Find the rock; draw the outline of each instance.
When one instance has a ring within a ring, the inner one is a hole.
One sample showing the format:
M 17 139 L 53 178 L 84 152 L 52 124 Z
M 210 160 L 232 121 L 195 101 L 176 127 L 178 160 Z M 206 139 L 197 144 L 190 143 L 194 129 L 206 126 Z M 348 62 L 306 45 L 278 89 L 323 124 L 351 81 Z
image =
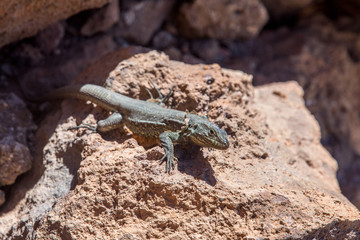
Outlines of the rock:
M 297 14 L 303 9 L 308 6 L 315 1 L 313 0 L 297 0 L 293 1 L 281 0 L 261 0 L 268 11 L 271 18 L 271 19 L 279 22 L 282 21 L 286 21 L 286 19 L 291 18 L 292 18 Z
M 20 84 L 26 96 L 31 99 L 36 99 L 58 86 L 62 86 L 74 79 L 79 73 L 91 63 L 103 56 L 115 50 L 116 48 L 116 44 L 111 36 L 101 36 L 83 41 L 81 45 L 75 45 L 63 51 L 58 55 L 50 55 L 45 58 L 42 63 L 28 69 L 28 71 L 24 71 L 19 79 Z
M 360 0 L 344 1 L 340 0 L 337 0 L 333 1 L 331 5 L 332 5 L 333 9 L 336 9 L 336 11 L 333 11 L 340 15 L 350 16 L 352 20 L 353 26 L 354 26 L 358 25 L 359 19 L 360 21 L 360 16 L 359 12 L 360 8 Z M 357 24 L 354 24 L 354 19 L 357 23 Z
M 257 40 L 241 46 L 246 52 L 241 54 L 246 57 L 240 58 L 239 63 L 226 66 L 242 70 L 246 64 L 253 66 L 254 84 L 258 85 L 271 82 L 297 80 L 305 92 L 304 97 L 307 106 L 317 119 L 321 127 L 322 142 L 339 164 L 338 177 L 342 192 L 360 209 L 360 163 L 358 159 L 360 152 L 360 109 L 360 101 L 359 97 L 360 92 L 359 77 L 360 65 L 356 57 L 359 50 L 356 43 L 359 37 L 357 33 L 353 33 L 345 28 L 337 28 L 331 21 L 320 15 L 300 22 L 293 31 L 283 28 L 275 32 L 266 32 Z
M 206 40 L 196 40 L 192 41 L 191 48 L 192 52 L 193 52 L 207 63 L 219 62 L 223 62 L 227 60 L 230 56 L 230 53 L 225 49 L 221 47 L 219 42 L 216 40 L 212 39 L 208 39 Z
M 11 58 L 16 60 L 20 62 L 20 64 L 24 65 L 33 66 L 40 64 L 40 62 L 44 60 L 44 55 L 41 51 L 40 47 L 34 46 L 34 45 L 23 42 L 24 43 L 20 43 L 18 47 L 12 52 L 12 54 Z
M 35 126 L 32 120 L 31 113 L 27 110 L 23 101 L 14 94 L 10 93 L 0 93 L 0 157 L 0 186 L 9 185 L 13 184 L 18 176 L 26 172 L 31 168 L 32 162 L 32 157 L 30 154 L 29 145 L 32 138 L 31 131 L 35 130 Z M 1 191 L 0 201 L 0 205 L 4 203 L 5 199 L 5 194 Z
M 118 22 L 120 18 L 119 13 L 120 15 L 119 5 L 118 1 L 113 1 L 104 7 L 98 10 L 92 15 L 89 18 L 86 22 L 82 27 L 81 30 L 81 34 L 85 36 L 90 36 L 100 32 L 104 32 L 114 25 Z
M 18 176 L 28 171 L 31 167 L 31 157 L 30 152 L 28 146 L 27 146 L 16 141 L 11 137 L 9 137 L 0 139 L 0 152 L 1 156 L 0 163 L 1 168 L 0 181 L 0 186 L 8 185 L 13 184 Z
M 169 57 L 172 60 L 181 61 L 182 57 L 182 53 L 181 52 L 178 48 L 174 47 L 169 47 L 164 50 L 164 54 L 165 52 Z
M 358 239 L 360 235 L 360 220 L 356 220 L 354 221 L 335 221 L 321 228 L 315 230 L 311 232 L 307 235 L 302 238 L 302 239 L 306 240 L 323 239 L 329 240 L 348 239 Z
M 5 194 L 1 189 L 0 192 L 0 206 L 4 203 L 6 199 L 5 198 Z
M 0 216 L 0 239 L 3 239 L 5 234 L 10 231 L 12 235 L 25 235 L 24 231 L 31 233 L 34 227 L 34 221 L 43 218 L 44 214 L 50 210 L 58 199 L 75 187 L 77 180 L 77 170 L 79 166 L 79 162 L 74 161 L 79 158 L 80 150 L 78 144 L 72 145 L 66 153 L 65 162 L 58 159 L 57 155 L 67 149 L 57 149 L 51 142 L 50 135 L 54 133 L 54 130 L 60 117 L 58 113 L 51 113 L 45 121 L 46 128 L 41 128 L 37 131 L 36 144 L 32 152 L 33 156 L 33 166 L 28 173 L 23 176 L 16 184 L 12 185 L 8 192 L 11 192 L 7 198 L 8 200 L 1 210 Z M 128 58 L 136 53 L 143 52 L 146 50 L 138 47 L 129 47 L 131 48 L 121 49 L 113 54 L 104 56 L 100 61 L 93 63 L 97 66 L 101 65 L 101 68 L 90 66 L 78 77 L 90 83 L 99 83 L 105 79 L 109 72 L 115 68 L 119 61 Z M 72 133 L 63 128 L 64 131 L 57 136 L 62 141 L 67 142 Z M 59 108 L 59 104 L 53 103 L 55 108 Z M 50 141 L 50 145 L 44 146 Z M 44 159 L 43 154 L 47 155 Z M 21 224 L 22 227 L 18 228 Z
M 15 182 L 17 176 L 29 170 L 31 166 L 31 155 L 28 146 L 31 135 L 28 131 L 35 130 L 35 126 L 32 120 L 31 113 L 26 108 L 24 102 L 15 95 L 11 93 L 7 94 L 2 92 L 0 95 L 0 155 L 1 155 L 0 164 L 1 169 L 0 176 L 0 186 L 9 185 Z
M 85 129 L 68 131 L 69 127 L 85 122 L 92 124 L 108 115 L 106 111 L 81 101 L 67 100 L 62 103 L 57 112 L 48 116 L 39 129 L 37 136 L 44 145 L 39 144 L 37 154 L 44 152 L 43 161 L 46 170 L 33 189 L 29 190 L 21 203 L 16 208 L 18 215 L 7 212 L 0 217 L 1 234 L 8 238 L 58 239 L 65 237 L 69 239 L 112 239 L 116 238 L 153 239 L 195 238 L 214 239 L 267 238 L 272 239 L 299 238 L 334 221 L 354 221 L 360 217 L 359 211 L 341 194 L 335 175 L 337 167 L 336 162 L 320 144 L 320 130 L 314 118 L 307 110 L 302 99 L 302 90 L 295 82 L 274 84 L 253 89 L 251 82 L 252 77 L 242 72 L 223 69 L 216 65 L 191 65 L 169 60 L 166 55 L 155 52 L 137 55 L 120 63 L 110 74 L 104 85 L 113 90 L 137 99 L 149 98 L 145 87 L 151 87 L 149 80 L 157 84 L 161 92 L 165 93 L 175 85 L 175 91 L 168 104 L 172 108 L 197 112 L 206 116 L 229 133 L 230 148 L 226 151 L 188 146 L 176 146 L 176 155 L 179 159 L 176 169 L 171 175 L 164 173 L 164 165 L 158 165 L 163 152 L 159 146 L 151 147 L 145 142 L 155 144 L 151 139 L 135 140 L 128 132 L 120 130 L 102 134 L 87 134 Z M 36 196 L 46 190 L 53 196 L 50 201 Z M 94 72 L 102 67 L 102 60 L 88 69 Z M 88 82 L 87 78 L 81 77 L 75 83 Z M 93 83 L 103 85 L 101 78 L 96 78 Z M 21 215 L 22 209 L 29 209 L 28 215 Z M 39 214 L 44 205 L 48 210 Z M 9 221 L 10 214 L 16 221 Z
M 247 39 L 255 37 L 266 23 L 268 19 L 267 11 L 260 1 L 256 0 L 230 0 L 225 3 L 215 0 L 197 0 L 189 2 L 183 2 L 177 17 L 179 32 L 187 38 L 210 38 L 227 40 L 242 39 Z
M 122 21 L 120 21 L 120 25 L 117 29 L 117 35 L 137 44 L 142 45 L 146 45 L 151 39 L 154 34 L 161 26 L 172 10 L 176 1 L 174 0 L 150 0 L 137 2 L 131 1 L 123 1 L 124 8 L 121 8 L 121 13 Z
M 197 57 L 196 57 L 189 53 L 184 53 L 186 54 L 182 54 L 182 61 L 187 64 L 203 64 L 204 62 L 203 60 Z
M 152 41 L 152 44 L 155 49 L 161 50 L 175 46 L 177 42 L 177 40 L 174 35 L 167 31 L 161 31 L 155 35 Z
M 59 22 L 58 22 L 54 24 L 53 24 L 41 31 L 36 35 L 36 40 L 37 44 L 42 52 L 48 54 L 52 52 L 58 47 L 62 40 L 65 34 L 65 28 L 63 23 Z
M 49 0 L 35 0 L 30 3 L 25 0 L 15 1 L 7 0 L 0 2 L 0 35 L 2 36 L 0 39 L 0 47 L 17 40 L 34 35 L 39 31 L 56 22 L 64 19 L 83 10 L 87 9 L 100 7 L 112 0 L 91 0 L 85 1 L 69 0 L 63 1 Z

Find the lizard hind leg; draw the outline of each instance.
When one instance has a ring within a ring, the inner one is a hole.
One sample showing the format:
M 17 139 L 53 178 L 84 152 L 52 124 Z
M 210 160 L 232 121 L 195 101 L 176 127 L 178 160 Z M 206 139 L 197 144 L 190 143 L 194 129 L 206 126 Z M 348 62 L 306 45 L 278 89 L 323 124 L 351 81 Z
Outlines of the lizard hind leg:
M 120 114 L 121 113 L 115 112 L 112 114 L 107 118 L 103 120 L 97 121 L 99 122 L 95 125 L 90 124 L 86 123 L 81 123 L 79 126 L 71 127 L 67 130 L 70 130 L 84 128 L 91 130 L 91 133 L 102 132 L 106 132 L 115 129 L 119 128 L 123 125 L 121 121 L 122 121 L 122 115 Z
M 166 103 L 173 93 L 173 91 L 174 87 L 171 88 L 168 94 L 164 97 L 160 91 L 157 87 L 152 80 L 148 80 L 156 91 L 158 95 L 158 98 L 154 99 L 152 94 L 148 88 L 146 88 L 146 90 L 148 93 L 150 97 L 150 98 L 146 101 L 151 102 L 162 105 Z
M 103 120 L 98 121 L 96 130 L 100 132 L 105 132 L 122 127 L 123 126 L 122 119 L 123 119 L 122 115 L 118 112 L 114 112 L 107 118 Z

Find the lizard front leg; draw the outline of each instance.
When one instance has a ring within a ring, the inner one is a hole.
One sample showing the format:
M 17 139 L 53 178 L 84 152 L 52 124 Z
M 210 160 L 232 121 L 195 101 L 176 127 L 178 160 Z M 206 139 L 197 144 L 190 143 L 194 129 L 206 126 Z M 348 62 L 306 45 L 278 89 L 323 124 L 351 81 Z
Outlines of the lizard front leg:
M 174 142 L 177 142 L 180 136 L 180 134 L 176 132 L 164 132 L 159 135 L 160 142 L 165 151 L 165 153 L 161 160 L 161 164 L 166 161 L 166 172 L 169 173 L 175 168 L 175 161 L 173 160 L 177 160 L 175 156 L 174 158 Z

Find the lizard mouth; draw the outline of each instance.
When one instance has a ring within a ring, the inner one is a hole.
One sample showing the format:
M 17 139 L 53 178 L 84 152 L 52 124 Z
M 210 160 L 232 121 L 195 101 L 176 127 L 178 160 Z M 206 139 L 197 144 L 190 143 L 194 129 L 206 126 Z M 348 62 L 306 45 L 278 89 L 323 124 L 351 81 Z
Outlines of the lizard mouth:
M 194 138 L 193 141 L 195 144 L 204 147 L 208 147 L 223 150 L 228 148 L 229 147 L 229 143 L 227 139 L 218 140 L 210 139 L 204 139 Z
M 218 142 L 218 144 L 216 148 L 218 149 L 222 149 L 223 150 L 229 148 L 229 143 L 228 139 L 223 139 L 223 140 L 222 142 Z

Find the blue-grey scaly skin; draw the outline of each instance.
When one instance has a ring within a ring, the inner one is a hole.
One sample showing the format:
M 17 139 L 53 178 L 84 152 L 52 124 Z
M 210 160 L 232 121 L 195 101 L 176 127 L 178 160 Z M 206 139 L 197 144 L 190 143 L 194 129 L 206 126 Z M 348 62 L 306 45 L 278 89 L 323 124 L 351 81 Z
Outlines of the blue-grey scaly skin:
M 227 149 L 229 145 L 226 132 L 210 121 L 205 117 L 176 110 L 164 108 L 160 105 L 152 102 L 139 100 L 128 97 L 96 85 L 88 84 L 83 85 L 69 86 L 56 90 L 44 98 L 46 100 L 61 98 L 75 98 L 84 100 L 88 100 L 109 111 L 114 112 L 107 119 L 98 121 L 97 126 L 91 126 L 84 124 L 77 127 L 85 127 L 100 132 L 106 132 L 121 127 L 124 123 L 134 134 L 146 137 L 154 137 L 159 139 L 161 144 L 165 151 L 162 162 L 166 161 L 166 172 L 170 172 L 175 168 L 174 155 L 174 144 L 193 144 L 203 147 L 207 147 L 219 149 Z

